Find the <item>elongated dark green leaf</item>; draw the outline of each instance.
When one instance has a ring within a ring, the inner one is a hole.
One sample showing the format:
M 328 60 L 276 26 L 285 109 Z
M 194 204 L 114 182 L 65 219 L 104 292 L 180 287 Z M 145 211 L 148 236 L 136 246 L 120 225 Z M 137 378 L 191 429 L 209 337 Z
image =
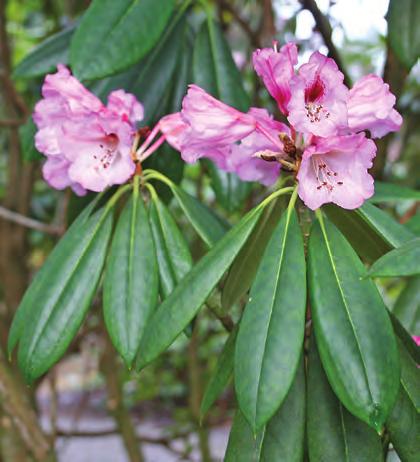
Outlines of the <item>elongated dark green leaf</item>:
M 263 462 L 284 461 L 291 462 L 302 462 L 304 453 L 305 420 L 306 401 L 305 394 L 305 377 L 303 361 L 300 361 L 294 381 L 282 405 L 266 426 L 261 450 L 260 461 Z
M 420 3 L 416 0 L 390 0 L 387 16 L 388 26 L 388 41 L 401 62 L 409 71 L 416 62 L 420 54 L 420 32 L 418 26 L 420 22 Z
M 420 274 L 420 238 L 416 238 L 403 245 L 385 254 L 372 265 L 368 273 L 369 277 L 387 277 L 410 276 Z
M 226 451 L 224 462 L 258 462 L 260 453 L 264 430 L 260 431 L 257 435 L 254 435 L 253 431 L 240 410 L 237 410 L 234 417 L 229 437 L 228 445 Z
M 306 302 L 306 280 L 303 241 L 295 210 L 284 213 L 266 248 L 250 293 L 250 298 L 241 320 L 235 352 L 235 387 L 240 408 L 255 432 L 261 428 L 276 411 L 284 399 L 292 383 L 301 353 L 304 333 Z
M 305 425 L 305 378 L 303 361 L 301 361 L 295 379 L 281 407 L 263 429 L 255 435 L 242 413 L 238 410 L 235 416 L 224 461 L 229 462 L 240 462 L 244 461 L 257 462 L 275 462 L 279 461 L 298 462 L 303 461 Z
M 193 55 L 193 76 L 194 82 L 222 101 L 243 111 L 247 110 L 249 106 L 249 99 L 244 89 L 241 76 L 233 60 L 230 48 L 218 23 L 209 18 L 201 27 L 196 38 Z M 243 182 L 234 174 L 220 171 L 212 162 L 207 160 L 206 164 L 212 180 L 212 185 L 219 203 L 228 211 L 233 211 L 240 207 L 250 191 L 251 187 L 249 183 Z
M 400 353 L 401 363 L 401 375 L 400 380 L 403 387 L 413 405 L 418 412 L 420 412 L 420 370 L 417 366 L 416 362 L 412 358 L 400 339 L 398 343 Z
M 417 345 L 412 336 L 404 327 L 400 322 L 396 316 L 391 312 L 389 312 L 390 317 L 393 327 L 395 333 L 398 338 L 403 343 L 406 350 L 417 364 L 420 364 L 420 346 Z
M 355 211 L 365 222 L 378 235 L 392 248 L 396 248 L 415 237 L 414 235 L 403 226 L 393 219 L 390 215 L 379 208 L 369 203 L 365 203 L 364 205 Z
M 220 355 L 214 372 L 206 387 L 203 398 L 201 403 L 200 412 L 201 417 L 204 417 L 205 415 L 219 396 L 223 391 L 232 375 L 233 371 L 235 345 L 237 333 L 237 329 L 234 329 L 230 334 L 226 342 Z
M 236 66 L 233 59 L 231 50 L 218 23 L 209 18 L 202 25 L 196 37 L 193 55 L 193 74 L 194 82 L 209 92 L 214 96 L 242 111 L 248 110 L 249 105 L 249 99 L 244 89 L 241 75 Z
M 154 196 L 149 209 L 149 217 L 156 249 L 160 279 L 160 291 L 163 298 L 167 298 L 179 281 L 188 273 L 192 266 L 192 258 L 187 244 L 184 237 L 175 222 L 169 211 L 159 198 Z
M 402 462 L 417 462 L 420 449 L 420 413 L 416 410 L 403 387 L 401 385 L 396 403 L 387 422 L 387 427 L 390 434 L 391 441 Z
M 401 385 L 397 401 L 387 421 L 387 427 L 390 434 L 391 441 L 401 459 L 405 462 L 417 462 L 420 450 L 420 371 L 416 364 L 405 349 L 401 342 L 399 346 L 401 358 Z
M 406 285 L 396 301 L 392 311 L 408 332 L 409 332 L 413 335 L 420 332 L 420 276 L 416 276 L 408 279 Z
M 187 91 L 187 87 L 191 80 L 192 44 L 189 42 L 188 27 L 186 31 L 182 30 L 177 36 L 175 30 L 173 38 L 168 36 L 168 41 L 167 48 L 172 47 L 174 42 L 181 45 L 172 75 L 166 73 L 168 80 L 166 92 L 162 91 L 162 103 L 160 99 L 157 94 L 152 101 L 160 103 L 153 112 L 155 115 L 154 121 L 165 114 L 177 112 L 181 109 L 182 100 Z M 163 144 L 155 155 L 149 157 L 144 164 L 144 168 L 149 168 L 154 169 L 165 175 L 176 183 L 180 183 L 183 177 L 184 168 L 185 164 L 177 151 L 176 151 L 166 143 Z M 155 187 L 160 198 L 166 202 L 169 202 L 172 196 L 168 186 L 162 183 L 157 183 Z M 170 60 L 159 60 L 159 67 L 149 81 L 156 79 L 156 73 L 163 78 L 162 67 L 166 65 L 166 61 L 170 62 Z M 178 22 L 185 26 L 185 18 L 181 15 L 177 21 L 176 16 L 170 24 L 170 27 Z M 159 43 L 153 51 L 161 45 Z M 167 30 L 164 35 L 169 35 Z M 182 32 L 183 37 L 180 36 Z
M 146 332 L 141 342 L 140 351 L 137 363 L 137 368 L 143 367 L 154 359 L 168 347 L 189 323 L 193 318 L 228 268 L 248 237 L 256 223 L 262 211 L 261 207 L 252 210 L 211 249 L 183 279 L 173 292 L 156 310 L 148 324 Z
M 193 197 L 175 185 L 171 185 L 171 189 L 180 206 L 192 225 L 199 235 L 208 246 L 211 247 L 226 233 L 228 226 L 208 208 Z
M 74 221 L 63 237 L 55 247 L 42 267 L 38 272 L 33 282 L 26 291 L 22 300 L 15 314 L 10 330 L 8 338 L 8 353 L 10 355 L 20 339 L 27 320 L 28 311 L 34 310 L 32 300 L 39 296 L 38 292 L 43 289 L 43 285 L 46 284 L 50 273 L 54 273 L 56 265 L 60 265 L 60 262 L 64 263 L 68 254 L 68 249 L 72 247 L 74 242 L 84 231 L 87 221 L 98 200 L 93 200 Z
M 277 201 L 273 201 L 265 210 L 245 245 L 235 259 L 224 284 L 222 295 L 222 302 L 223 308 L 227 310 L 231 308 L 249 289 L 257 271 L 258 266 L 268 242 L 284 208 L 284 201 L 280 197 Z
M 145 117 L 141 124 L 149 125 L 156 120 L 159 114 L 164 110 L 166 101 L 174 83 L 178 77 L 175 73 L 176 66 L 179 59 L 180 50 L 185 38 L 186 22 L 185 15 L 176 15 L 172 20 L 159 42 L 143 60 L 138 64 L 126 72 L 108 78 L 100 81 L 93 86 L 93 90 L 103 99 L 112 91 L 117 89 L 122 88 L 135 94 L 144 107 Z
M 74 228 L 70 238 L 64 239 L 59 244 L 60 250 L 55 251 L 45 264 L 45 269 L 36 276 L 31 286 L 30 296 L 25 297 L 20 308 L 25 314 L 25 324 L 21 333 L 18 354 L 18 361 L 26 379 L 30 382 L 41 375 L 62 356 L 81 324 L 85 316 L 95 292 L 101 273 L 112 228 L 112 214 L 101 208 L 82 224 Z
M 221 206 L 226 210 L 230 212 L 240 209 L 243 205 L 252 188 L 252 183 L 242 181 L 235 173 L 229 173 L 218 168 L 212 161 L 205 159 L 203 161 L 210 175 L 212 183 L 212 187 Z
M 375 181 L 375 192 L 374 196 L 368 201 L 372 203 L 391 202 L 398 202 L 410 200 L 420 200 L 420 191 L 415 190 L 402 186 L 390 183 Z
M 172 13 L 174 6 L 174 0 L 94 0 L 84 15 L 80 24 L 71 41 L 70 60 L 74 73 L 79 79 L 90 79 L 101 78 L 121 71 L 138 61 L 155 45 L 162 33 Z
M 323 207 L 327 215 L 345 236 L 353 247 L 363 259 L 374 261 L 389 251 L 416 237 L 412 233 L 403 226 L 396 222 L 390 215 L 371 204 L 365 203 L 360 209 L 350 211 L 331 204 Z
M 393 406 L 398 391 L 399 361 L 396 342 L 385 306 L 374 283 L 370 279 L 361 280 L 366 274 L 365 268 L 352 248 L 337 228 L 326 220 L 325 225 L 315 224 L 309 240 L 309 283 L 314 327 L 320 355 L 330 383 L 336 394 L 349 411 L 379 431 Z
M 380 438 L 371 428 L 348 412 L 333 393 L 323 369 L 313 339 L 311 343 L 308 368 L 307 427 L 307 434 L 310 462 L 334 461 L 351 462 L 379 462 L 383 461 L 382 447 Z
M 13 78 L 31 78 L 41 76 L 53 71 L 56 69 L 57 64 L 68 64 L 68 52 L 71 38 L 74 32 L 75 27 L 72 27 L 55 34 L 45 40 L 30 52 L 17 66 L 13 73 Z
M 132 197 L 122 212 L 115 231 L 110 250 L 105 271 L 103 299 L 104 303 L 104 319 L 113 344 L 126 363 L 127 367 L 130 367 L 136 355 L 147 320 L 157 305 L 159 277 L 154 243 L 148 220 L 147 213 L 143 201 L 139 196 L 138 188 L 134 188 Z

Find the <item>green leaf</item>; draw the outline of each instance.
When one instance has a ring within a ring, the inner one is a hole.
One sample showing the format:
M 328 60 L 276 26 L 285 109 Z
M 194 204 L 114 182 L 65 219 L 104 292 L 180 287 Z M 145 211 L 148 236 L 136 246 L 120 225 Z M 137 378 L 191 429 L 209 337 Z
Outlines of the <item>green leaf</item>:
M 8 341 L 8 352 L 10 357 L 13 350 L 21 338 L 23 330 L 25 326 L 28 312 L 32 310 L 32 301 L 37 295 L 37 293 L 42 286 L 39 281 L 45 281 L 49 278 L 49 273 L 55 271 L 50 269 L 61 262 L 65 260 L 68 254 L 68 250 L 73 244 L 73 243 L 84 231 L 86 223 L 98 200 L 96 199 L 89 204 L 79 215 L 73 222 L 65 234 L 53 250 L 44 264 L 37 273 L 33 282 L 26 291 L 22 300 L 14 316 L 12 324 L 9 332 Z
M 390 317 L 393 327 L 395 334 L 400 339 L 407 351 L 416 363 L 420 365 L 420 348 L 413 339 L 411 335 L 404 327 L 400 322 L 396 316 L 391 312 L 389 312 Z
M 69 237 L 62 239 L 55 250 L 47 260 L 42 271 L 37 274 L 19 308 L 25 315 L 25 324 L 21 333 L 18 354 L 18 361 L 27 381 L 30 382 L 44 373 L 62 356 L 82 323 L 96 290 L 106 255 L 107 248 L 112 229 L 112 215 L 106 207 L 95 212 L 91 217 L 75 227 Z
M 43 159 L 45 157 L 40 153 L 38 152 L 36 148 L 34 143 L 34 139 L 37 129 L 32 119 L 33 118 L 29 118 L 26 123 L 19 128 L 19 135 L 21 146 L 22 156 L 24 160 L 30 162 Z
M 210 249 L 226 232 L 227 230 L 227 225 L 210 209 L 195 198 L 180 188 L 173 184 L 172 183 L 171 189 L 180 206 L 188 219 L 198 234 Z
M 323 207 L 329 219 L 335 224 L 348 240 L 352 246 L 362 258 L 372 261 L 374 261 L 392 249 L 397 247 L 415 237 L 412 233 L 403 226 L 396 222 L 390 215 L 371 204 L 365 203 L 362 207 L 356 210 L 345 210 L 337 206 L 330 204 Z
M 254 227 L 262 211 L 262 207 L 257 207 L 251 211 L 214 246 L 195 266 L 183 279 L 171 294 L 158 308 L 152 316 L 142 339 L 136 367 L 140 369 L 152 361 L 169 346 L 193 318 L 229 267 Z
M 284 213 L 267 246 L 251 289 L 250 298 L 241 319 L 235 353 L 235 387 L 240 408 L 255 432 L 261 428 L 273 415 L 285 398 L 295 375 L 303 344 L 306 304 L 306 277 L 303 241 L 295 211 L 290 209 Z
M 402 225 L 400 224 L 387 213 L 369 203 L 366 203 L 355 211 L 375 233 L 379 236 L 392 248 L 396 248 L 415 237 L 415 236 Z
M 388 40 L 393 50 L 401 62 L 409 71 L 416 62 L 420 54 L 420 32 L 418 26 L 420 22 L 420 3 L 416 0 L 390 0 L 388 12 L 386 17 L 388 22 Z
M 159 198 L 154 194 L 149 209 L 149 218 L 156 249 L 160 279 L 160 291 L 163 299 L 168 297 L 175 287 L 190 270 L 192 266 L 192 258 L 187 244 L 183 235 L 179 229 L 169 211 Z
M 393 445 L 401 459 L 405 462 L 417 462 L 420 451 L 420 386 L 420 372 L 416 364 L 400 343 L 401 367 L 401 384 L 399 394 L 395 405 L 387 421 L 387 428 Z
M 368 273 L 369 277 L 387 277 L 410 276 L 420 274 L 420 237 L 407 242 L 407 243 L 385 254 L 372 265 Z
M 51 36 L 45 40 L 28 54 L 17 66 L 13 73 L 13 78 L 32 78 L 42 76 L 48 73 L 56 70 L 57 64 L 68 64 L 68 52 L 70 41 L 76 27 L 70 27 Z
M 205 416 L 213 404 L 223 391 L 227 385 L 233 373 L 235 344 L 237 335 L 237 329 L 234 329 L 230 334 L 219 357 L 215 370 L 208 383 L 205 390 L 201 404 L 200 411 L 201 419 Z
M 180 56 L 180 50 L 185 38 L 186 22 L 185 14 L 181 14 L 174 17 L 157 44 L 144 59 L 126 72 L 101 80 L 93 85 L 92 89 L 100 98 L 105 99 L 111 91 L 122 88 L 134 94 L 144 106 L 145 118 L 141 124 L 149 125 L 156 120 L 165 105 L 165 100 L 178 76 L 174 75 Z
M 301 360 L 293 383 L 282 405 L 273 417 L 268 423 L 265 429 L 263 443 L 262 442 L 260 461 L 265 462 L 283 461 L 292 462 L 302 462 L 304 454 L 305 418 L 306 418 L 305 379 L 304 365 L 302 360 Z
M 420 213 L 416 213 L 415 215 L 408 220 L 405 224 L 405 225 L 414 235 L 419 236 L 420 234 Z
M 400 339 L 398 343 L 400 353 L 401 363 L 401 375 L 400 380 L 403 387 L 408 396 L 416 410 L 420 413 L 420 369 L 418 368 L 416 363 L 410 355 L 405 346 Z
M 229 437 L 228 445 L 226 451 L 224 462 L 258 462 L 264 431 L 261 431 L 255 436 L 250 426 L 241 412 L 237 410 L 234 417 Z
M 305 426 L 305 377 L 302 359 L 293 383 L 281 407 L 263 429 L 255 435 L 242 413 L 238 410 L 235 416 L 229 438 L 228 445 L 224 462 L 254 462 L 258 461 L 265 462 L 283 461 L 292 462 L 299 462 L 303 461 Z
M 113 344 L 130 369 L 136 355 L 147 320 L 157 304 L 159 280 L 158 275 L 158 270 L 153 239 L 149 224 L 146 210 L 142 199 L 139 195 L 139 190 L 135 187 L 131 198 L 124 208 L 118 221 L 108 256 L 104 280 L 103 300 L 104 304 L 104 319 Z
M 85 14 L 71 41 L 70 60 L 75 76 L 80 79 L 92 79 L 101 78 L 114 74 L 127 68 L 138 61 L 156 44 L 165 28 L 174 8 L 174 0 L 107 0 L 93 0 Z
M 350 412 L 379 431 L 393 406 L 398 391 L 399 363 L 396 342 L 386 308 L 372 279 L 362 279 L 366 274 L 365 268 L 350 245 L 334 225 L 326 221 L 314 224 L 309 241 L 309 286 L 314 327 L 320 355 L 330 383 L 336 394 Z
M 218 23 L 209 18 L 202 25 L 196 37 L 193 54 L 193 79 L 195 83 L 203 88 L 215 97 L 240 110 L 245 111 L 249 109 L 249 99 L 244 89 L 241 75 L 234 62 L 231 50 Z M 207 160 L 205 164 L 209 171 L 215 193 L 219 203 L 228 211 L 233 211 L 241 207 L 244 200 L 248 195 L 252 187 L 250 183 L 241 181 L 236 174 L 224 172 L 218 169 L 212 162 Z
M 246 243 L 234 261 L 224 284 L 222 295 L 222 305 L 225 310 L 230 309 L 249 289 L 256 273 L 264 251 L 284 208 L 284 202 L 282 197 L 271 203 L 264 211 L 260 219 Z
M 383 455 L 381 441 L 378 435 L 371 428 L 348 412 L 333 393 L 323 369 L 316 348 L 315 343 L 312 339 L 308 361 L 307 414 L 307 436 L 310 462 L 334 461 L 353 462 L 383 462 Z
M 242 111 L 248 110 L 249 106 L 249 99 L 247 94 L 244 89 L 241 75 L 233 59 L 231 50 L 218 23 L 209 18 L 208 20 L 203 23 L 196 37 L 193 54 L 193 74 L 194 82 L 216 97 L 219 98 L 227 104 L 233 106 Z
M 227 172 L 220 169 L 211 161 L 207 159 L 203 159 L 202 162 L 206 167 L 209 173 L 211 180 L 211 185 L 215 193 L 218 202 L 223 208 L 229 212 L 233 212 L 241 208 L 252 189 L 252 183 L 240 180 L 236 174 Z
M 393 202 L 420 200 L 420 191 L 415 190 L 402 186 L 390 183 L 375 181 L 375 193 L 373 197 L 368 201 L 372 203 Z
M 404 288 L 401 292 L 393 307 L 392 311 L 408 332 L 409 332 L 413 335 L 420 334 L 420 276 L 416 276 L 408 279 Z

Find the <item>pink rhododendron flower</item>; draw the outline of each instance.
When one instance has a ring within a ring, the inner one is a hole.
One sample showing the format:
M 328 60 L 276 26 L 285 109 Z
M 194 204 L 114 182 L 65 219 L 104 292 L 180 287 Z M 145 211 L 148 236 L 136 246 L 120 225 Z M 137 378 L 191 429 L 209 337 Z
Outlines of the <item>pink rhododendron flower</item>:
M 402 123 L 402 117 L 394 108 L 396 100 L 395 96 L 390 92 L 388 84 L 385 84 L 380 77 L 370 74 L 359 79 L 349 92 L 348 101 L 348 122 L 349 128 L 353 131 L 369 130 L 373 138 L 379 138 L 392 131 L 398 131 Z
M 290 80 L 291 98 L 288 107 L 289 113 L 288 120 L 296 131 L 308 133 L 323 137 L 337 134 L 340 129 L 347 126 L 347 108 L 346 104 L 348 91 L 347 87 L 343 84 L 344 77 L 333 60 L 315 51 L 310 58 L 309 62 L 301 66 L 298 73 Z
M 280 165 L 275 162 L 269 163 L 253 155 L 256 151 L 271 150 L 282 153 L 283 145 L 276 135 L 280 132 L 290 133 L 290 129 L 285 125 L 272 119 L 266 110 L 253 108 L 245 114 L 220 102 L 195 85 L 191 85 L 187 95 L 184 99 L 183 110 L 179 113 L 171 114 L 160 119 L 159 126 L 169 144 L 181 152 L 182 159 L 190 163 L 204 157 L 208 158 L 215 162 L 218 167 L 230 172 L 236 172 L 241 179 L 249 181 L 259 181 L 266 185 L 274 183 L 278 176 Z M 263 130 L 265 135 L 255 130 L 257 125 Z M 209 111 L 209 116 L 205 118 L 205 111 Z M 193 117 L 198 113 L 198 118 Z M 205 125 L 208 119 L 209 125 Z
M 376 147 L 373 141 L 366 138 L 364 134 L 341 136 L 326 138 L 318 138 L 315 142 L 305 149 L 297 178 L 299 182 L 299 194 L 301 198 L 309 208 L 316 209 L 326 202 L 332 202 L 346 209 L 352 209 L 357 208 L 363 204 L 364 200 L 372 196 L 374 192 L 373 179 L 366 171 L 371 167 L 376 151 Z
M 277 52 L 277 45 L 275 42 L 274 49 L 266 48 L 256 50 L 253 54 L 253 62 L 255 71 L 262 79 L 267 89 L 271 95 L 276 101 L 282 113 L 288 115 L 288 106 L 291 96 L 290 81 L 294 74 L 294 67 L 297 63 L 297 47 L 293 42 L 285 45 Z
M 46 76 L 42 89 L 43 99 L 37 103 L 33 117 L 38 129 L 35 139 L 36 148 L 48 157 L 43 169 L 44 178 L 51 186 L 60 189 L 70 186 L 78 194 L 84 194 L 86 190 L 101 191 L 109 186 L 126 182 L 135 171 L 135 164 L 131 156 L 132 146 L 136 133 L 135 123 L 143 118 L 143 107 L 134 96 L 121 90 L 113 91 L 108 98 L 108 105 L 106 106 L 74 77 L 66 67 L 59 65 L 57 73 Z
M 331 202 L 348 209 L 357 208 L 374 193 L 373 179 L 368 172 L 376 153 L 376 145 L 361 132 L 368 130 L 374 138 L 399 129 L 403 119 L 394 108 L 395 98 L 389 91 L 389 87 L 378 76 L 363 77 L 350 91 L 343 83 L 343 76 L 334 61 L 318 52 L 314 52 L 307 63 L 302 65 L 296 72 L 294 68 L 297 62 L 297 52 L 295 44 L 287 44 L 278 51 L 276 46 L 272 49 L 257 50 L 253 56 L 254 67 L 290 124 L 290 128 L 275 120 L 264 110 L 252 108 L 245 114 L 217 100 L 195 85 L 191 86 L 184 100 L 182 112 L 164 117 L 160 123 L 160 128 L 169 143 L 180 152 L 185 162 L 193 162 L 202 157 L 211 158 L 220 168 L 236 173 L 243 179 L 269 185 L 275 182 L 281 167 L 295 171 L 298 182 L 298 194 L 309 208 L 315 209 L 326 203 Z
M 414 336 L 412 337 L 415 342 L 419 347 L 420 345 L 420 336 Z

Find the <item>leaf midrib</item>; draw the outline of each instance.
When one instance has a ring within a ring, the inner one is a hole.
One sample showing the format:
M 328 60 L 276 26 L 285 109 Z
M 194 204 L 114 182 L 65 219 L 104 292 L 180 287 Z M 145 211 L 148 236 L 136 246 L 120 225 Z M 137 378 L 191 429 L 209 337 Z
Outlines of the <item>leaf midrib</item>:
M 257 411 L 260 392 L 261 377 L 261 373 L 263 369 L 266 358 L 267 339 L 269 334 L 271 322 L 272 317 L 274 308 L 274 304 L 277 297 L 277 288 L 279 283 L 280 275 L 282 271 L 283 259 L 285 252 L 285 245 L 288 235 L 290 221 L 292 209 L 287 210 L 287 215 L 282 242 L 282 248 L 279 261 L 278 270 L 276 274 L 275 286 L 275 290 L 273 291 L 273 295 L 270 306 L 270 313 L 267 326 L 267 332 L 264 341 L 264 345 L 262 359 L 261 363 L 260 372 L 257 383 L 257 394 L 255 402 L 255 418 L 257 421 Z
M 360 344 L 353 321 L 350 315 L 349 309 L 345 295 L 342 289 L 341 282 L 339 277 L 330 245 L 324 223 L 320 220 L 320 225 L 327 249 L 328 254 L 330 261 L 343 303 L 349 322 L 353 332 L 359 354 L 360 356 L 367 387 L 372 403 L 373 405 L 374 401 L 370 388 L 370 385 L 367 372 L 367 368 L 362 354 Z
M 29 358 L 31 357 L 37 346 L 53 314 L 56 310 L 56 306 L 57 306 L 63 295 L 68 284 L 66 284 L 60 292 L 53 305 L 53 306 L 37 336 L 33 342 L 28 346 L 27 351 L 24 362 L 27 363 Z M 110 210 L 106 209 L 100 218 L 97 223 L 93 230 L 90 238 L 85 248 L 75 263 L 72 270 L 70 272 L 67 282 L 71 281 L 74 277 L 75 273 L 81 262 L 85 257 L 91 247 L 93 241 L 96 236 L 98 231 L 100 227 L 107 217 Z M 92 219 L 93 215 L 89 218 Z

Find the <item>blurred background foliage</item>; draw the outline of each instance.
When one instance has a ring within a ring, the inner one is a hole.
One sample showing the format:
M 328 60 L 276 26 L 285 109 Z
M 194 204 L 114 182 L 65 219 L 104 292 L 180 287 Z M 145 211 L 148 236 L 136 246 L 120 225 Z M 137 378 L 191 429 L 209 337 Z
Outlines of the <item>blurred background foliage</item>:
M 64 359 L 30 389 L 24 387 L 18 372 L 5 358 L 4 347 L 11 318 L 32 275 L 40 267 L 60 236 L 91 197 L 77 198 L 69 191 L 53 191 L 41 178 L 42 157 L 33 146 L 34 127 L 30 115 L 37 100 L 45 73 L 54 71 L 57 62 L 68 64 L 70 40 L 90 2 L 85 0 L 0 0 L 0 200 L 0 341 L 2 348 L 0 355 L 0 461 L 42 460 L 55 446 L 59 461 L 222 460 L 234 405 L 232 392 L 229 388 L 200 424 L 200 404 L 203 392 L 227 336 L 223 327 L 210 311 L 203 311 L 193 326 L 191 338 L 183 336 L 157 361 L 137 375 L 128 372 L 111 347 L 104 329 L 99 298 Z M 102 99 L 116 87 L 132 92 L 145 104 L 146 124 L 151 126 L 164 114 L 177 111 L 188 84 L 196 82 L 227 102 L 245 110 L 250 104 L 266 107 L 279 118 L 278 111 L 252 69 L 251 54 L 255 48 L 271 45 L 273 40 L 298 42 L 303 62 L 314 49 L 327 53 L 336 60 L 349 83 L 370 72 L 382 75 L 398 98 L 398 108 L 405 118 L 401 133 L 390 135 L 379 142 L 373 173 L 376 179 L 418 189 L 420 185 L 420 130 L 419 1 L 412 0 L 346 0 L 215 0 L 206 2 L 178 2 L 160 37 L 147 53 L 129 67 L 112 76 L 83 82 Z M 176 152 L 166 146 L 148 160 L 148 166 L 163 172 L 217 212 L 229 223 L 233 223 L 265 193 L 261 186 L 240 181 L 236 176 L 222 172 L 209 162 L 185 166 Z M 381 281 L 381 289 L 387 302 L 410 333 L 419 335 L 420 279 L 414 278 L 407 281 L 392 279 Z M 405 198 L 402 190 L 400 196 L 382 204 L 397 220 L 416 232 L 420 232 L 419 202 Z M 190 245 L 195 261 L 205 252 L 204 246 L 191 230 L 168 190 L 161 191 Z M 399 460 L 392 452 L 388 460 Z

